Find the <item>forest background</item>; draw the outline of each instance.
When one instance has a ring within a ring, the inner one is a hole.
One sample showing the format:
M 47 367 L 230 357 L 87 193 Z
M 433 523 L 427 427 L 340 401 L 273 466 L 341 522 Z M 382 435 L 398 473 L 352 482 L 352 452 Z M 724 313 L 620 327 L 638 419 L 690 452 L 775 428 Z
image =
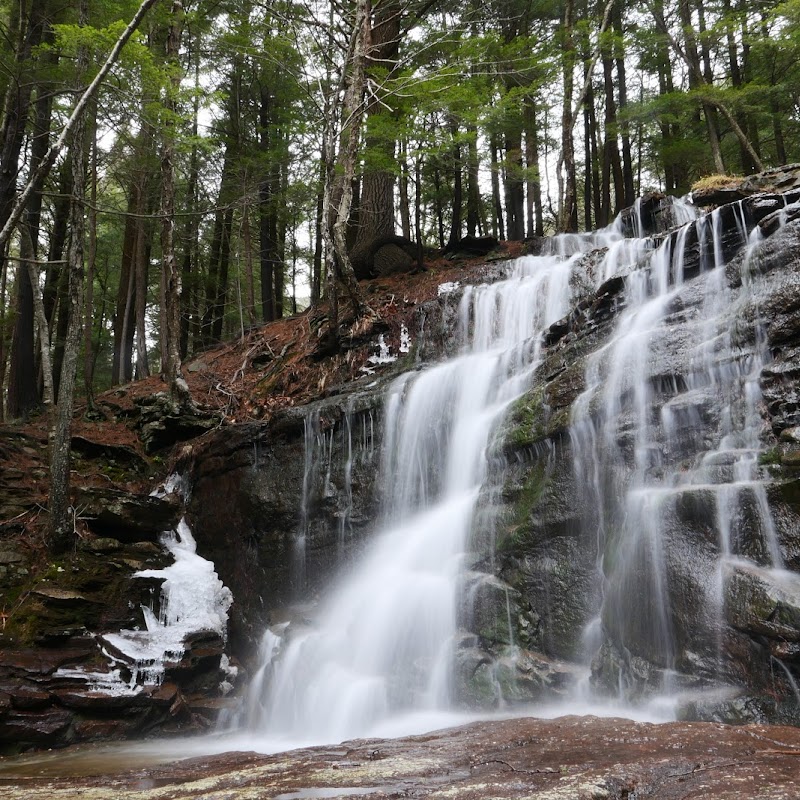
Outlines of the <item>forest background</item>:
M 646 190 L 682 196 L 701 175 L 750 173 L 800 158 L 800 1 L 686 0 L 601 1 L 577 0 L 275 0 L 146 0 L 140 5 L 118 0 L 1 0 L 0 5 L 0 387 L 0 418 L 17 418 L 55 407 L 52 467 L 55 487 L 68 450 L 68 428 L 76 392 L 90 401 L 98 390 L 162 371 L 178 404 L 191 403 L 180 377 L 180 360 L 259 324 L 325 301 L 332 349 L 336 347 L 340 288 L 360 315 L 369 314 L 355 278 L 367 276 L 376 245 L 388 241 L 417 254 L 455 246 L 465 236 L 516 240 L 604 226 Z M 66 526 L 66 498 L 54 497 L 51 515 Z

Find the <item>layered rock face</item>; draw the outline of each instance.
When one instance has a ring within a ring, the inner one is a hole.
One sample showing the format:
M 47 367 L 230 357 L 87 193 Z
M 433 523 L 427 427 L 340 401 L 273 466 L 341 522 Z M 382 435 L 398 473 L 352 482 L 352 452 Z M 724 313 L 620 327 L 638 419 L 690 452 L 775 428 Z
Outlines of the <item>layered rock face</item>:
M 573 312 L 546 332 L 544 356 L 529 391 L 518 400 L 490 452 L 491 469 L 462 586 L 456 689 L 460 702 L 472 706 L 570 695 L 588 669 L 592 694 L 639 704 L 658 694 L 671 697 L 679 714 L 693 719 L 799 721 L 797 681 L 800 652 L 800 535 L 798 361 L 800 326 L 800 228 L 793 196 L 761 194 L 650 238 L 593 250 L 591 239 L 564 245 L 588 251 L 575 261 Z M 312 406 L 285 412 L 270 424 L 211 435 L 183 460 L 194 487 L 189 508 L 201 550 L 213 560 L 235 596 L 232 644 L 244 658 L 265 624 L 300 618 L 331 576 L 352 558 L 374 527 L 379 498 L 384 377 L 340 392 Z M 415 355 L 386 369 L 398 370 L 447 353 L 459 289 L 449 286 L 436 303 L 422 310 Z M 667 209 L 657 198 L 628 215 L 627 232 L 680 222 L 680 210 Z
M 655 255 L 621 280 L 613 279 L 579 305 L 572 317 L 550 331 L 548 353 L 530 392 L 519 401 L 507 428 L 503 466 L 498 472 L 506 520 L 498 532 L 500 575 L 513 589 L 520 644 L 554 656 L 591 663 L 594 691 L 635 702 L 654 692 L 677 697 L 679 715 L 727 720 L 762 719 L 800 721 L 797 688 L 798 536 L 796 402 L 800 226 L 781 210 L 784 200 L 761 196 L 715 212 L 717 217 L 671 234 L 663 276 Z M 760 221 L 748 246 L 746 231 Z M 668 282 L 660 291 L 652 288 L 660 279 Z

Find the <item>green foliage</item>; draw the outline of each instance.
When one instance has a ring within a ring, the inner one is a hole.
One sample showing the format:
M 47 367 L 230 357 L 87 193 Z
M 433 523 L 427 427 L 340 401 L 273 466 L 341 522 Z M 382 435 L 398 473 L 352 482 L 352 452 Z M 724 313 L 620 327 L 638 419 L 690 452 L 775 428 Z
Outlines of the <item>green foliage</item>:
M 564 3 L 491 0 L 426 9 L 396 2 L 405 27 L 395 60 L 371 63 L 367 103 L 382 110 L 367 114 L 356 173 L 383 172 L 397 181 L 404 175 L 412 199 L 419 169 L 422 235 L 426 244 L 439 244 L 439 225 L 447 230 L 453 217 L 456 169 L 467 182 L 469 153 L 477 158 L 478 210 L 487 230 L 492 228 L 491 178 L 497 175 L 501 206 L 509 184 L 543 180 L 542 200 L 556 206 L 554 164 L 559 152 L 564 65 L 574 61 L 574 101 L 595 48 L 612 61 L 612 100 L 617 104 L 615 125 L 608 124 L 602 59 L 591 75 L 599 168 L 607 145 L 629 140 L 638 189 L 664 187 L 668 170 L 674 170 L 675 191 L 686 191 L 695 179 L 715 171 L 704 116 L 703 104 L 723 105 L 742 126 L 766 165 L 800 159 L 800 0 L 765 4 L 756 10 L 740 2 L 703 5 L 706 32 L 694 31 L 701 54 L 706 47 L 713 80 L 689 81 L 685 38 L 676 3 L 663 3 L 666 29 L 648 12 L 623 3 L 619 21 L 598 38 L 601 6 L 584 6 L 571 31 L 564 26 Z M 158 4 L 129 44 L 98 97 L 98 226 L 96 250 L 94 339 L 97 389 L 110 385 L 114 332 L 118 335 L 127 286 L 121 286 L 129 206 L 138 174 L 150 177 L 142 245 L 151 263 L 148 278 L 150 357 L 157 364 L 160 294 L 158 217 L 159 134 L 167 127 L 175 134 L 179 259 L 186 261 L 187 316 L 202 316 L 217 286 L 212 259 L 215 214 L 220 210 L 231 210 L 230 265 L 225 289 L 224 330 L 231 334 L 250 322 L 248 267 L 254 267 L 252 290 L 259 297 L 264 211 L 271 221 L 275 261 L 303 295 L 313 256 L 320 169 L 320 145 L 326 110 L 335 117 L 341 107 L 350 7 L 282 0 L 265 5 L 246 0 L 187 5 L 180 65 L 168 67 L 163 53 L 170 4 Z M 54 97 L 51 133 L 58 131 L 74 101 L 75 55 L 85 47 L 96 70 L 138 5 L 130 0 L 91 1 L 90 25 L 79 27 L 75 9 L 42 0 L 53 33 L 25 59 L 18 58 L 17 5 L 0 0 L 0 22 L 6 34 L 0 49 L 0 95 L 23 75 L 33 86 L 30 108 L 41 93 Z M 744 172 L 742 148 L 726 117 L 716 114 L 722 159 L 728 172 Z M 56 177 L 47 186 L 39 251 L 46 254 L 53 235 Z M 531 115 L 535 121 L 538 150 L 531 161 L 519 156 L 532 135 Z M 173 109 L 165 106 L 173 69 L 181 79 Z M 617 59 L 627 67 L 627 99 L 621 102 Z M 13 310 L 7 292 L 3 335 L 8 344 Z M 573 166 L 577 174 L 592 173 L 582 152 Z M 34 135 L 30 118 L 25 133 L 28 152 Z M 490 143 L 498 148 L 497 163 L 491 164 Z M 524 435 L 530 437 L 538 423 L 530 419 Z M 574 141 L 583 139 L 580 113 Z M 576 50 L 562 51 L 571 37 Z

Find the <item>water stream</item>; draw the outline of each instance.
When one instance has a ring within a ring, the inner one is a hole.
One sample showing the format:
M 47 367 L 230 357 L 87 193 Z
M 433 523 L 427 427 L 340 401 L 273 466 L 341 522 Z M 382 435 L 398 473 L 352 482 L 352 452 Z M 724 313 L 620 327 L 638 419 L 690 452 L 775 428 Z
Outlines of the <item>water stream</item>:
M 579 656 L 594 679 L 575 682 L 572 711 L 607 702 L 629 715 L 670 716 L 682 687 L 685 659 L 713 651 L 716 666 L 705 668 L 709 686 L 724 672 L 724 585 L 729 569 L 758 570 L 796 585 L 784 566 L 758 460 L 761 429 L 759 376 L 769 357 L 760 320 L 747 332 L 737 320 L 748 293 L 729 289 L 719 212 L 697 218 L 689 205 L 675 200 L 669 214 L 682 227 L 660 240 L 644 234 L 641 206 L 628 224 L 629 238 L 620 219 L 601 231 L 552 238 L 548 255 L 518 259 L 505 281 L 463 289 L 458 312 L 461 352 L 443 363 L 396 378 L 385 394 L 379 525 L 363 555 L 347 568 L 320 603 L 312 622 L 266 631 L 261 664 L 237 724 L 265 740 L 295 745 L 422 730 L 452 721 L 454 652 L 465 616 L 460 606 L 487 586 L 504 594 L 509 646 L 499 659 L 514 659 L 512 605 L 508 587 L 489 575 L 475 572 L 467 556 L 492 494 L 487 482 L 492 438 L 512 401 L 526 391 L 541 360 L 543 333 L 570 310 L 581 290 L 623 275 L 622 309 L 605 344 L 587 358 L 583 391 L 573 403 L 569 435 L 576 484 L 592 512 L 583 520 L 586 547 L 595 554 L 592 613 L 585 621 Z M 676 643 L 668 522 L 699 497 L 710 498 L 716 565 L 706 586 L 690 587 L 707 608 L 695 642 Z M 694 339 L 687 362 L 676 377 L 653 376 L 651 367 L 676 313 Z M 331 470 L 332 430 L 327 443 L 314 420 L 307 420 L 301 539 L 307 529 L 309 478 L 314 470 Z M 758 281 L 759 237 L 741 204 L 734 212 L 743 285 Z M 344 508 L 339 533 L 340 546 L 346 534 L 350 506 L 354 421 L 349 407 L 342 424 Z M 748 524 L 760 539 L 760 557 L 738 546 Z M 686 268 L 690 246 L 695 253 L 691 275 Z M 634 710 L 647 697 L 650 710 Z M 603 255 L 585 257 L 602 247 Z
M 497 425 L 508 405 L 526 389 L 541 352 L 541 333 L 570 308 L 572 260 L 549 256 L 518 259 L 507 280 L 491 285 L 465 288 L 460 304 L 462 350 L 456 357 L 420 372 L 404 374 L 389 387 L 385 402 L 385 429 L 380 484 L 385 487 L 380 514 L 381 526 L 367 552 L 320 604 L 320 615 L 307 630 L 288 629 L 279 648 L 270 637 L 265 643 L 268 654 L 247 703 L 247 726 L 267 738 L 320 742 L 373 734 L 409 715 L 446 713 L 452 709 L 451 665 L 457 630 L 458 582 L 487 468 L 487 449 Z M 346 425 L 348 463 L 352 459 L 351 422 Z

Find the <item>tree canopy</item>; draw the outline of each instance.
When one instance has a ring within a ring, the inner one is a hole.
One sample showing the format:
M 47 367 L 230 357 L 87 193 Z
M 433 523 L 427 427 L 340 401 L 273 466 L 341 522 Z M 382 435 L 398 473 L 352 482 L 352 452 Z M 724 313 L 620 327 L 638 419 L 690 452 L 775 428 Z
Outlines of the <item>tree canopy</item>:
M 648 189 L 683 195 L 697 178 L 712 173 L 747 173 L 800 159 L 800 1 L 648 0 L 643 4 L 581 0 L 238 0 L 152 0 L 148 3 L 88 0 L 77 7 L 54 0 L 0 0 L 2 119 L 0 129 L 0 379 L 3 415 L 14 419 L 60 400 L 59 391 L 81 363 L 85 395 L 160 370 L 179 401 L 180 360 L 257 324 L 326 301 L 332 349 L 336 346 L 338 300 L 368 314 L 356 279 L 369 274 L 376 242 L 402 241 L 420 257 L 426 249 L 454 247 L 464 235 L 518 239 L 608 224 L 618 211 Z

